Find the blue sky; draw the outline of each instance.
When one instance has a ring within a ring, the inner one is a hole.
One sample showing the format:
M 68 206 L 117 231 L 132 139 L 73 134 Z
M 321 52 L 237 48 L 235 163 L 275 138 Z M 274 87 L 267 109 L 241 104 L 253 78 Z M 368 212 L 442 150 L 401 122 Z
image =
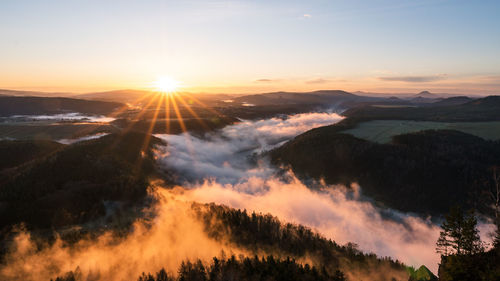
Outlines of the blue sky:
M 5 0 L 0 3 L 0 87 L 7 88 L 71 91 L 85 91 L 124 88 L 142 88 L 158 76 L 166 75 L 174 77 L 182 83 L 187 90 L 213 92 L 249 92 L 273 90 L 308 90 L 332 88 L 354 91 L 414 92 L 421 90 L 460 93 L 500 93 L 500 1 L 209 1 L 162 1 L 158 0 L 86 1 L 57 0 L 49 1 L 21 0 Z

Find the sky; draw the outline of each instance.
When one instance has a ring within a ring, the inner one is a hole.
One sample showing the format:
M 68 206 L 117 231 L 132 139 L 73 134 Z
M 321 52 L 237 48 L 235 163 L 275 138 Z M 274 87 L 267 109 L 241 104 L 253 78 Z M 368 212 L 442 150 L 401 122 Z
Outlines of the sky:
M 0 0 L 0 88 L 66 92 L 87 92 L 117 89 L 144 89 L 159 77 L 168 76 L 178 80 L 185 91 L 215 93 L 249 93 L 267 91 L 306 91 L 322 89 L 337 89 L 383 93 L 408 93 L 426 90 L 439 93 L 482 94 L 500 94 L 500 1 L 422 0 L 418 1 L 344 0 L 325 0 L 289 1 L 273 0 L 237 1 L 187 0 L 177 1 L 157 0 Z

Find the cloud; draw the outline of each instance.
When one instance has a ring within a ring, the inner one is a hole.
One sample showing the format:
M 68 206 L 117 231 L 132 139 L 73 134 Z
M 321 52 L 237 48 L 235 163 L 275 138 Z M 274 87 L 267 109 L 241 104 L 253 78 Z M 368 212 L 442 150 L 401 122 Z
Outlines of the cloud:
M 251 178 L 244 182 L 236 184 L 222 184 L 212 181 L 206 181 L 202 184 L 190 187 L 190 191 L 185 191 L 186 200 L 191 200 L 199 202 L 223 204 L 231 207 L 259 213 L 270 213 L 284 221 L 308 226 L 340 244 L 351 242 L 358 244 L 360 249 L 365 252 L 372 252 L 382 257 L 389 256 L 410 265 L 417 267 L 424 264 L 436 274 L 440 257 L 435 251 L 435 244 L 439 236 L 440 227 L 425 219 L 392 210 L 381 210 L 374 206 L 371 202 L 359 200 L 360 189 L 356 185 L 352 191 L 342 186 L 328 186 L 323 184 L 315 189 L 309 188 L 292 175 L 290 180 L 284 181 L 274 176 L 266 179 L 258 178 Z M 482 223 L 478 226 L 483 241 L 489 241 L 488 235 L 495 227 L 491 224 Z
M 219 242 L 209 238 L 205 232 L 203 223 L 198 220 L 191 207 L 191 203 L 180 201 L 167 193 L 162 193 L 166 196 L 160 196 L 158 202 L 151 211 L 155 215 L 152 221 L 146 222 L 139 220 L 134 223 L 133 230 L 124 237 L 117 238 L 111 232 L 103 234 L 92 240 L 82 240 L 73 245 L 66 245 L 60 238 L 51 245 L 39 250 L 37 244 L 25 231 L 13 238 L 13 246 L 0 267 L 0 279 L 5 281 L 14 280 L 49 280 L 79 268 L 83 276 L 82 280 L 135 280 L 143 272 L 156 272 L 163 267 L 170 272 L 175 273 L 182 261 L 187 259 L 194 260 L 199 258 L 204 261 L 209 261 L 212 257 L 220 255 L 221 251 L 237 254 L 249 254 L 244 251 L 223 242 Z
M 255 82 L 264 83 L 269 83 L 279 81 L 274 79 L 268 79 L 265 78 L 261 79 L 255 80 Z
M 308 19 L 308 18 L 312 18 L 312 15 L 310 14 L 306 14 L 308 13 L 302 15 L 304 16 L 301 17 Z
M 208 134 L 201 138 L 189 134 L 175 135 L 160 134 L 156 136 L 167 141 L 168 145 L 164 147 L 158 147 L 159 162 L 171 171 L 177 171 L 180 181 L 202 181 L 207 178 L 216 178 L 219 182 L 228 183 L 235 183 L 252 176 L 267 177 L 276 171 L 260 160 L 257 164 L 252 162 L 253 154 L 263 152 L 281 144 L 299 134 L 316 127 L 333 124 L 339 121 L 343 118 L 335 113 L 308 113 L 254 121 L 245 120 L 237 124 L 228 126 L 215 133 Z
M 387 218 L 370 202 L 358 200 L 358 196 L 342 186 L 331 186 L 321 185 L 316 190 L 311 189 L 292 176 L 291 180 L 286 181 L 273 177 L 265 179 L 259 178 L 251 178 L 244 182 L 236 184 L 222 184 L 212 181 L 206 181 L 202 184 L 193 186 L 185 193 L 186 199 L 201 202 L 212 202 L 250 211 L 273 214 L 284 221 L 296 223 L 308 226 L 340 244 L 351 242 L 357 243 L 362 251 L 373 252 L 380 256 L 389 256 L 414 266 L 426 265 L 436 273 L 439 260 L 439 255 L 435 253 L 435 242 L 439 235 L 439 227 L 416 216 L 410 216 L 394 211 L 390 212 L 392 218 Z
M 216 133 L 200 138 L 188 135 L 156 135 L 166 140 L 168 144 L 158 156 L 158 161 L 165 167 L 178 173 L 187 200 L 203 202 L 212 202 L 263 213 L 271 213 L 284 221 L 303 224 L 340 243 L 354 242 L 358 244 L 363 251 L 376 253 L 381 256 L 390 256 L 414 266 L 426 265 L 436 273 L 439 256 L 435 252 L 435 243 L 439 234 L 439 227 L 431 222 L 414 215 L 409 215 L 388 209 L 379 209 L 359 196 L 361 188 L 354 186 L 354 193 L 342 186 L 329 186 L 321 184 L 312 189 L 292 176 L 278 177 L 279 172 L 264 159 L 253 155 L 270 149 L 299 134 L 312 128 L 337 122 L 342 117 L 329 113 L 308 113 L 256 121 L 243 121 L 239 124 L 228 126 Z
M 321 78 L 317 78 L 313 79 L 305 81 L 306 84 L 323 84 L 332 82 L 332 80 Z
M 378 77 L 379 80 L 386 81 L 392 81 L 403 82 L 416 83 L 431 82 L 443 80 L 447 78 L 447 74 L 442 74 L 444 75 L 423 76 L 392 76 Z

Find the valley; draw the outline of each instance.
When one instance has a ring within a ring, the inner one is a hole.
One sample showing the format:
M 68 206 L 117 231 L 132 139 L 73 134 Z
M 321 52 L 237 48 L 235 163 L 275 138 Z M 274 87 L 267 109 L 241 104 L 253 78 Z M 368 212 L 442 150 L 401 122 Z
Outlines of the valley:
M 46 252 L 45 264 L 37 274 L 51 278 L 71 278 L 82 275 L 83 257 L 98 247 L 116 247 L 130 243 L 147 246 L 137 238 L 145 236 L 160 244 L 154 230 L 179 235 L 167 226 L 181 219 L 202 230 L 198 239 L 214 245 L 207 253 L 205 249 L 181 256 L 168 265 L 154 266 L 147 261 L 158 255 L 172 255 L 151 250 L 151 255 L 142 256 L 128 273 L 139 277 L 142 271 L 157 272 L 163 268 L 165 273 L 176 271 L 183 259 L 226 258 L 221 251 L 236 255 L 263 256 L 258 264 L 267 263 L 266 256 L 302 264 L 305 260 L 313 266 L 324 267 L 327 280 L 359 280 L 368 275 L 372 280 L 407 280 L 422 265 L 426 265 L 418 272 L 438 272 L 439 256 L 434 253 L 441 217 L 454 204 L 475 207 L 486 218 L 480 222 L 481 238 L 486 239 L 493 226 L 487 218 L 493 216 L 485 191 L 491 176 L 489 168 L 499 164 L 500 150 L 495 136 L 497 121 L 492 117 L 456 122 L 448 107 L 460 106 L 466 108 L 466 104 L 441 105 L 430 111 L 425 111 L 429 104 L 393 105 L 393 99 L 363 97 L 354 103 L 351 94 L 343 93 L 332 103 L 317 104 L 317 97 L 313 96 L 310 105 L 303 106 L 308 94 L 281 94 L 276 98 L 290 101 L 276 105 L 267 95 L 259 106 L 259 96 L 241 97 L 240 102 L 256 102 L 255 106 L 228 104 L 212 106 L 183 104 L 178 96 L 177 107 L 156 96 L 145 105 L 118 107 L 106 115 L 49 115 L 54 112 L 67 112 L 65 105 L 39 114 L 47 117 L 4 117 L 4 140 L 0 142 L 0 149 L 6 157 L 1 166 L 0 206 L 3 266 L 0 274 L 9 279 L 18 258 L 35 261 L 42 257 L 39 251 L 19 252 L 19 239 Z M 65 265 L 51 256 L 72 255 L 78 262 Z M 164 208 L 185 210 L 176 217 L 161 215 Z M 100 275 L 116 278 L 122 274 L 102 267 Z M 435 118 L 437 110 L 445 112 L 447 122 L 427 121 Z M 34 280 L 33 272 L 21 271 L 25 279 Z M 58 270 L 54 276 L 47 270 L 57 264 Z M 491 107 L 480 100 L 470 103 Z M 366 116 L 367 110 L 377 110 L 373 115 Z M 377 233 L 369 237 L 362 235 L 369 231 Z M 109 266 L 119 266 L 113 260 Z M 127 256 L 135 261 L 137 256 Z

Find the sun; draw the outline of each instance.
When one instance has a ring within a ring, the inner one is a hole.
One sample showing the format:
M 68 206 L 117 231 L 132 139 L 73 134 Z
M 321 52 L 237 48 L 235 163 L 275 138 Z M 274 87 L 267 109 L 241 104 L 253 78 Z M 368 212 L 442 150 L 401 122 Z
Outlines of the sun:
M 180 82 L 171 77 L 167 76 L 163 76 L 158 78 L 152 83 L 152 85 L 155 91 L 163 93 L 172 93 L 177 91 L 180 85 Z

